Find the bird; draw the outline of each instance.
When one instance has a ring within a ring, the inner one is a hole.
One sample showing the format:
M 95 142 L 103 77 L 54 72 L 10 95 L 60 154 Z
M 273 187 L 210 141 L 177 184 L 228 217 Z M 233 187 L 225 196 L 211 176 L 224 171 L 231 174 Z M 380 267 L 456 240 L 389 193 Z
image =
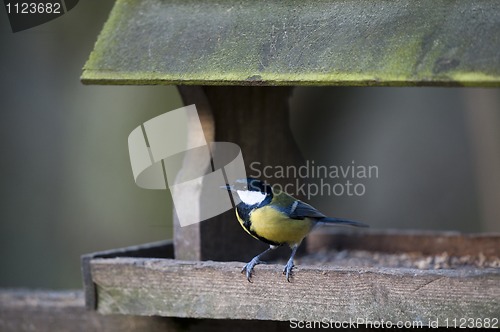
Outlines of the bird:
M 272 250 L 284 245 L 288 245 L 292 251 L 283 271 L 289 283 L 294 265 L 294 257 L 302 241 L 317 224 L 337 224 L 361 227 L 369 227 L 366 224 L 356 221 L 328 217 L 310 205 L 296 198 L 277 188 L 273 188 L 264 181 L 250 177 L 236 180 L 233 185 L 226 184 L 222 188 L 237 194 L 240 201 L 235 208 L 237 219 L 245 231 L 253 237 L 269 245 L 268 249 L 256 256 L 244 266 L 241 272 L 245 274 L 248 281 L 251 282 L 252 273 L 255 266 L 262 263 L 261 257 Z

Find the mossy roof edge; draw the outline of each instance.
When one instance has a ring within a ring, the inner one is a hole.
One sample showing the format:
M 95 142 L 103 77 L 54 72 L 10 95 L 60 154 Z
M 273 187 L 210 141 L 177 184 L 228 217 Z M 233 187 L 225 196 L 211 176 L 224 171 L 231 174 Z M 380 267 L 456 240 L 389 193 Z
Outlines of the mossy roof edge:
M 500 2 L 496 0 L 461 1 L 457 0 L 339 0 L 302 2 L 297 0 L 276 1 L 210 0 L 118 0 L 107 21 L 83 70 L 82 81 L 86 84 L 191 84 L 214 85 L 337 85 L 360 86 L 500 86 Z

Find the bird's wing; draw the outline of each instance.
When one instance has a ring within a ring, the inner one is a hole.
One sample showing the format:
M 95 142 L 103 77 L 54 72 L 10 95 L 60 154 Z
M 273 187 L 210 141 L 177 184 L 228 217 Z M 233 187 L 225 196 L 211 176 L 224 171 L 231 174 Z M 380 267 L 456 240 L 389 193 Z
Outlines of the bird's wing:
M 321 219 L 327 217 L 312 206 L 297 199 L 284 192 L 280 192 L 275 195 L 273 199 L 272 204 L 274 208 L 279 210 L 287 216 L 292 219 L 303 219 L 308 217 L 311 218 Z
M 316 209 L 308 204 L 304 203 L 300 201 L 295 201 L 292 205 L 290 214 L 290 218 L 294 219 L 315 218 L 319 222 L 327 224 L 342 224 L 359 227 L 370 227 L 363 223 L 356 221 L 349 220 L 336 218 L 331 218 L 327 217 Z
M 303 219 L 307 217 L 312 218 L 325 218 L 326 216 L 316 209 L 310 205 L 301 201 L 297 200 L 292 204 L 289 216 L 293 219 Z

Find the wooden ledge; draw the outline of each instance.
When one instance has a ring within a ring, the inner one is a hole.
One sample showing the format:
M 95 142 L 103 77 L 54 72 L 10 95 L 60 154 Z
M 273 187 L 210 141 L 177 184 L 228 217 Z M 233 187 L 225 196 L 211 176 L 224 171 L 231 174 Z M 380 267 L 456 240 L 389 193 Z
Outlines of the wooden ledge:
M 125 314 L 227 319 L 273 320 L 287 321 L 292 319 L 314 321 L 320 321 L 325 318 L 340 321 L 361 318 L 371 320 L 421 321 L 425 325 L 430 320 L 463 317 L 495 317 L 498 313 L 498 299 L 500 295 L 500 271 L 496 269 L 470 270 L 432 270 L 369 268 L 337 268 L 330 266 L 298 266 L 292 282 L 287 282 L 283 276 L 281 265 L 263 265 L 256 268 L 253 283 L 249 283 L 240 273 L 242 264 L 234 262 L 193 262 L 164 259 L 144 259 L 116 258 L 112 259 L 96 259 L 91 262 L 92 275 L 99 295 L 98 311 L 105 314 L 118 313 Z
M 465 317 L 495 317 L 498 313 L 498 299 L 500 295 L 499 243 L 500 239 L 497 235 L 465 235 L 441 233 L 418 233 L 422 242 L 427 244 L 425 250 L 432 254 L 441 254 L 447 243 L 460 243 L 466 246 L 471 243 L 467 257 L 481 257 L 482 265 L 476 266 L 469 260 L 458 260 L 459 264 L 442 268 L 433 264 L 423 265 L 423 269 L 384 265 L 342 264 L 333 259 L 326 263 L 314 262 L 314 256 L 298 258 L 293 280 L 289 284 L 282 275 L 283 264 L 257 265 L 251 284 L 240 272 L 244 262 L 183 261 L 165 258 L 143 257 L 126 257 L 126 250 L 121 252 L 120 257 L 100 257 L 96 255 L 87 261 L 89 274 L 95 291 L 97 311 L 106 314 L 127 314 L 153 316 L 201 318 L 288 321 L 292 319 L 314 321 L 328 320 L 341 321 L 352 319 L 404 321 L 418 321 L 425 325 L 431 320 L 441 320 Z M 320 235 L 326 238 L 330 236 L 344 237 L 344 245 L 348 247 L 347 237 L 352 236 L 355 241 L 350 243 L 373 243 L 370 239 L 382 235 L 375 232 L 368 232 L 364 234 Z M 386 239 L 396 243 L 405 242 L 412 232 L 393 233 Z M 375 252 L 365 251 L 365 255 L 372 255 L 370 261 L 384 254 L 383 251 Z M 356 252 L 337 247 L 342 251 L 342 259 Z M 392 249 L 404 254 L 400 247 L 393 245 Z

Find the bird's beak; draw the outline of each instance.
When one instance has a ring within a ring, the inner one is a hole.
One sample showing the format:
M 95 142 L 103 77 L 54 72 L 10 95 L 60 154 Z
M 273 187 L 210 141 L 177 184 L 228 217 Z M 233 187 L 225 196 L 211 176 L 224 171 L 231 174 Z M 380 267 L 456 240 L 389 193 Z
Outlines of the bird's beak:
M 235 191 L 234 187 L 230 185 L 226 185 L 224 186 L 220 186 L 220 189 L 224 189 L 230 191 Z

